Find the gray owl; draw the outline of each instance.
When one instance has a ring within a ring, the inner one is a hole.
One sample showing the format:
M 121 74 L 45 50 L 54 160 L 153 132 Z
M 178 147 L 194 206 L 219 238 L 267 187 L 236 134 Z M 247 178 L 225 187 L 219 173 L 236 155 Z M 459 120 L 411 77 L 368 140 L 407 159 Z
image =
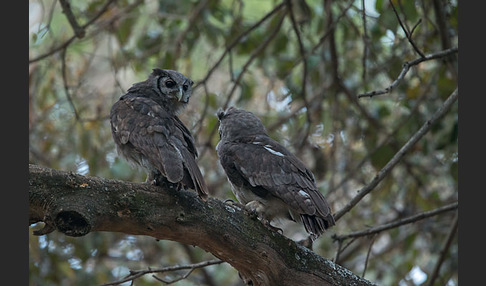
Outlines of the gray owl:
M 177 71 L 158 69 L 153 69 L 147 80 L 142 82 L 136 83 L 111 107 L 110 118 L 112 134 L 119 154 L 135 166 L 141 167 L 148 172 L 147 181 L 157 185 L 162 183 L 179 188 L 186 188 L 195 189 L 201 199 L 205 200 L 208 196 L 208 191 L 204 179 L 196 162 L 197 152 L 192 135 L 177 116 L 187 104 L 192 92 L 193 81 Z
M 324 197 L 317 188 L 313 174 L 300 160 L 283 146 L 268 136 L 265 128 L 259 118 L 252 113 L 241 109 L 231 107 L 225 111 L 218 110 L 220 141 L 216 148 L 220 162 L 227 176 L 237 200 L 244 204 L 246 209 L 257 213 L 268 226 L 273 218 L 287 218 L 294 221 L 300 220 L 313 240 L 317 239 L 324 231 L 335 224 L 329 205 Z

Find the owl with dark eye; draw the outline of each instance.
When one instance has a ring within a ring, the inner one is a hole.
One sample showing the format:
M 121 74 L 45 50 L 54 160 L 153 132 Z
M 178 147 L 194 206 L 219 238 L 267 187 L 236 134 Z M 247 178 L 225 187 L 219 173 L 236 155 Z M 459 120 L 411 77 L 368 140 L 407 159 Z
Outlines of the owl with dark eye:
M 167 184 L 172 187 L 194 189 L 202 200 L 206 200 L 208 196 L 208 190 L 201 172 L 196 162 L 197 152 L 194 139 L 190 132 L 178 117 L 178 115 L 188 103 L 192 93 L 193 81 L 177 71 L 155 68 L 146 81 L 134 84 L 111 108 L 110 119 L 112 134 L 118 153 L 134 166 L 143 168 L 148 174 L 146 181 L 156 185 Z
M 275 218 L 282 218 L 301 222 L 313 240 L 317 239 L 324 231 L 336 224 L 328 202 L 318 189 L 312 172 L 294 155 L 283 146 L 268 136 L 266 129 L 259 118 L 252 113 L 241 109 L 230 107 L 226 111 L 220 110 L 218 112 L 220 141 L 216 148 L 219 160 L 227 176 L 233 192 L 240 203 L 244 204 L 247 210 L 258 215 L 266 225 L 271 227 L 270 222 Z

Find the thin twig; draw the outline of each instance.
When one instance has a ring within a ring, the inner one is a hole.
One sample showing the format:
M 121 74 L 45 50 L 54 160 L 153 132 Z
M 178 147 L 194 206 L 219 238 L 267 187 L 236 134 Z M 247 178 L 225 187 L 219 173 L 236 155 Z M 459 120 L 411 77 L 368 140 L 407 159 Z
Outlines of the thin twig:
M 451 38 L 449 34 L 449 28 L 447 24 L 447 19 L 445 10 L 446 8 L 444 5 L 443 1 L 439 0 L 432 0 L 437 27 L 440 36 L 442 47 L 442 49 L 448 49 L 452 46 L 451 42 Z
M 190 270 L 183 275 L 173 280 L 165 280 L 156 276 L 157 275 L 152 275 L 152 277 L 159 281 L 160 281 L 166 284 L 167 285 L 169 285 L 185 279 L 195 270 L 195 268 L 191 268 Z
M 214 282 L 213 276 L 209 273 L 208 272 L 206 268 L 198 268 L 201 273 L 202 278 L 204 279 L 203 281 L 205 286 L 217 286 L 215 280 Z M 197 255 L 195 253 L 195 248 L 186 244 L 181 244 L 182 247 L 185 251 L 189 259 L 190 263 L 197 263 L 198 259 Z
M 339 241 L 338 239 L 338 243 L 339 245 L 338 250 L 336 254 L 336 257 L 334 261 L 335 263 L 339 263 L 340 261 L 340 257 L 341 253 L 345 251 L 349 246 L 357 240 L 358 239 L 354 238 L 350 240 L 346 245 L 342 246 L 342 243 L 345 241 Z
M 103 284 L 100 286 L 117 285 L 125 282 L 132 281 L 144 275 L 154 273 L 159 273 L 175 271 L 182 270 L 190 270 L 189 274 L 195 269 L 218 264 L 224 263 L 224 261 L 217 259 L 205 261 L 198 263 L 179 266 L 171 266 L 157 269 L 153 269 L 149 268 L 146 270 L 131 270 L 129 275 L 124 278 L 120 280 Z M 156 277 L 157 280 L 161 279 Z M 167 284 L 168 282 L 163 281 Z M 184 278 L 187 278 L 188 274 L 187 276 Z
M 60 3 L 64 14 L 65 14 L 73 30 L 76 37 L 82 39 L 85 35 L 85 29 L 79 25 L 71 9 L 71 6 L 69 2 L 65 0 L 59 0 Z
M 232 97 L 238 86 L 243 76 L 251 64 L 256 58 L 268 45 L 279 32 L 285 18 L 287 12 L 284 12 L 274 30 L 265 39 L 259 46 L 254 49 L 246 63 L 244 64 L 229 93 L 223 106 L 223 110 L 227 108 L 230 101 L 231 101 Z
M 300 57 L 293 62 L 291 67 L 289 68 L 290 72 L 282 78 L 285 78 L 289 76 L 295 67 L 303 61 L 306 61 L 309 56 L 314 55 L 317 51 L 319 47 L 323 45 L 325 41 L 331 34 L 332 29 L 334 29 L 339 21 L 345 16 L 347 12 L 353 5 L 354 1 L 350 1 L 347 7 L 343 9 L 335 21 L 328 25 L 327 29 L 325 32 L 320 38 L 317 44 L 312 47 L 312 49 L 304 55 L 300 55 Z M 306 105 L 302 105 L 297 108 L 291 113 L 285 116 L 281 117 L 278 121 L 274 123 L 270 126 L 268 128 L 269 131 L 277 129 L 281 125 L 286 122 L 291 118 L 298 114 Z M 317 95 L 309 100 L 311 102 L 318 98 Z M 320 91 L 315 94 L 322 93 L 324 91 Z
M 230 77 L 230 81 L 232 82 L 236 81 L 235 80 L 233 65 L 233 54 L 231 50 L 229 50 L 228 55 L 228 62 Z
M 72 100 L 71 95 L 69 91 L 69 87 L 67 83 L 66 59 L 66 54 L 67 50 L 68 49 L 64 48 L 61 53 L 61 71 L 62 75 L 63 85 L 65 92 L 66 97 L 72 109 L 75 116 L 76 121 L 80 121 L 80 117 L 78 112 Z
M 398 77 L 386 88 L 382 90 L 377 90 L 360 94 L 357 96 L 358 98 L 365 97 L 371 97 L 388 93 L 398 86 L 399 83 L 403 80 L 405 76 L 408 72 L 411 67 L 419 64 L 425 61 L 442 58 L 458 52 L 458 48 L 457 47 L 431 54 L 416 59 L 412 61 L 406 62 L 403 64 L 403 68 Z
M 303 75 L 301 93 L 302 99 L 307 110 L 306 115 L 307 123 L 307 127 L 305 133 L 300 142 L 300 146 L 303 147 L 308 137 L 309 137 L 312 125 L 311 110 L 307 96 L 306 87 L 307 89 L 307 80 L 308 68 L 307 61 L 303 59 Z M 292 25 L 294 31 L 296 35 L 300 53 L 302 58 L 305 58 L 306 52 L 304 46 L 292 7 L 292 1 L 287 0 L 287 4 Z
M 338 246 L 336 252 L 336 254 L 334 260 L 335 264 L 337 262 L 339 258 L 342 251 L 342 247 L 343 241 L 338 241 Z
M 427 98 L 427 92 L 430 88 L 433 81 L 430 81 L 427 85 L 423 94 L 416 100 L 415 104 L 411 110 L 406 118 L 399 123 L 394 130 L 385 136 L 383 140 L 379 143 L 375 145 L 374 149 L 368 152 L 366 156 L 358 163 L 348 172 L 346 172 L 346 176 L 341 179 L 339 183 L 332 188 L 328 190 L 328 194 L 333 192 L 345 184 L 351 178 L 355 178 L 356 173 L 360 170 L 363 165 L 379 150 L 387 144 L 392 144 L 391 147 L 395 148 L 395 141 L 397 137 L 396 135 L 403 126 L 412 118 L 417 117 L 416 113 L 419 111 L 419 107 L 422 106 L 422 102 Z
M 275 28 L 265 39 L 259 46 L 255 48 L 249 58 L 243 66 L 230 91 L 227 96 L 226 100 L 222 107 L 223 109 L 227 108 L 240 82 L 247 70 L 251 64 L 262 51 L 267 47 L 269 43 L 273 40 L 280 30 L 286 15 L 287 11 L 284 11 Z M 201 153 L 201 157 L 202 157 L 210 145 L 211 137 L 212 139 L 218 129 L 215 125 L 208 136 L 207 144 L 204 144 L 205 146 Z
M 458 213 L 456 212 L 455 216 L 448 235 L 440 252 L 440 255 L 437 262 L 435 266 L 428 285 L 433 286 L 435 281 L 437 278 L 439 274 L 440 269 L 444 261 L 449 249 L 452 242 L 454 238 L 458 228 Z
M 372 239 L 369 246 L 366 257 L 363 271 L 361 277 L 365 278 L 364 277 L 367 269 L 369 258 L 371 253 L 372 247 L 376 239 L 377 235 L 373 235 Z
M 282 78 L 285 78 L 290 75 L 293 70 L 300 62 L 304 61 L 310 56 L 316 54 L 317 51 L 319 47 L 320 47 L 324 44 L 326 39 L 330 36 L 332 31 L 336 27 L 338 22 L 344 17 L 349 9 L 353 6 L 354 2 L 355 1 L 350 1 L 350 2 L 347 7 L 343 9 L 337 19 L 327 26 L 327 30 L 325 32 L 320 38 L 317 44 L 312 47 L 309 52 L 302 56 L 302 55 L 292 63 L 291 67 L 289 68 L 290 72 Z
M 330 33 L 329 48 L 331 56 L 332 71 L 333 77 L 333 83 L 342 91 L 352 104 L 356 106 L 356 107 L 368 122 L 377 129 L 381 129 L 381 123 L 377 120 L 362 106 L 354 95 L 344 83 L 339 74 L 339 59 L 338 50 L 336 46 L 335 33 L 335 27 L 329 30 Z M 328 9 L 328 20 L 332 26 L 333 20 L 332 9 Z M 326 1 L 325 4 L 327 3 L 331 3 Z
M 415 30 L 418 26 L 420 23 L 421 25 L 422 19 L 419 19 L 410 32 L 410 37 L 412 36 Z
M 68 40 L 57 47 L 52 49 L 49 51 L 32 59 L 29 60 L 29 64 L 39 61 L 67 48 L 78 36 L 75 33 L 75 35 L 68 39 Z M 111 4 L 117 0 L 109 0 L 100 10 L 94 17 L 85 24 L 81 26 L 81 29 L 86 30 L 86 28 L 96 21 L 99 18 L 106 12 Z M 137 1 L 140 2 L 142 1 Z
M 339 81 L 339 62 L 340 58 L 338 57 L 338 53 L 336 45 L 336 41 L 335 36 L 336 28 L 334 25 L 332 28 L 329 28 L 329 47 L 328 47 L 331 59 L 331 67 L 332 67 L 331 71 L 333 78 L 333 82 L 336 83 Z M 331 7 L 332 1 L 330 0 L 324 0 L 324 8 L 326 12 L 326 26 L 331 27 L 333 22 L 333 15 Z
M 183 42 L 189 32 L 190 31 L 194 30 L 194 26 L 196 22 L 196 20 L 200 17 L 201 13 L 205 8 L 209 2 L 209 0 L 204 0 L 206 1 L 199 1 L 199 2 L 196 6 L 191 14 L 188 18 L 187 22 L 188 22 L 187 26 L 182 32 L 178 33 L 178 37 L 175 40 L 175 49 L 173 61 L 173 65 L 175 68 L 175 63 L 178 58 L 180 57 L 182 45 Z
M 238 44 L 241 40 L 242 39 L 258 27 L 267 20 L 274 14 L 279 11 L 279 10 L 285 6 L 285 2 L 283 2 L 279 4 L 262 18 L 242 33 L 237 37 L 228 45 L 223 53 L 213 66 L 209 70 L 205 77 L 201 81 L 196 84 L 194 88 L 195 88 L 200 84 L 207 81 L 212 74 L 223 60 L 229 51 Z
M 29 60 L 29 64 L 39 61 L 52 55 L 67 48 L 77 37 L 74 35 L 65 42 L 59 46 L 55 48 L 54 48 L 46 53 L 39 56 L 33 59 Z
M 395 7 L 392 2 L 392 0 L 389 0 L 389 2 L 397 18 L 399 23 L 407 38 L 410 43 L 414 49 L 422 58 L 426 56 L 419 50 L 419 49 L 413 40 L 411 36 L 411 34 L 402 22 L 400 17 Z M 414 28 L 415 29 L 416 25 Z
M 202 130 L 204 118 L 206 117 L 208 111 L 210 98 L 208 89 L 206 84 L 204 81 L 203 85 L 205 96 L 205 100 L 203 110 L 199 119 L 195 124 L 192 130 L 197 130 L 193 133 L 197 136 L 200 132 Z
M 368 185 L 357 191 L 357 195 L 344 207 L 333 216 L 337 222 L 342 216 L 348 212 L 380 183 L 391 171 L 412 147 L 422 138 L 441 117 L 447 113 L 458 98 L 458 89 L 456 88 L 439 109 L 433 114 L 432 118 L 425 122 L 423 126 L 418 130 L 388 162 L 378 173 Z
M 398 227 L 403 225 L 412 223 L 437 215 L 450 211 L 454 210 L 458 208 L 458 201 L 438 208 L 430 211 L 421 212 L 421 213 L 411 216 L 378 226 L 366 229 L 367 230 L 358 231 L 343 235 L 333 235 L 332 238 L 339 241 L 351 238 L 355 238 L 360 237 L 376 234 L 383 231 Z
M 327 27 L 327 28 L 326 32 L 322 35 L 317 44 L 311 49 L 311 53 L 306 56 L 308 56 L 315 53 L 318 48 L 324 43 L 327 38 L 333 31 L 342 18 L 345 16 L 349 9 L 353 6 L 354 2 L 355 1 L 350 1 L 347 7 L 342 10 L 340 14 L 336 19 L 336 20 L 331 22 Z
M 366 80 L 367 62 L 368 46 L 369 40 L 367 32 L 366 16 L 365 1 L 366 0 L 362 0 L 361 2 L 362 6 L 362 12 L 363 32 L 363 52 L 362 63 L 363 67 L 362 76 L 362 81 L 365 82 Z

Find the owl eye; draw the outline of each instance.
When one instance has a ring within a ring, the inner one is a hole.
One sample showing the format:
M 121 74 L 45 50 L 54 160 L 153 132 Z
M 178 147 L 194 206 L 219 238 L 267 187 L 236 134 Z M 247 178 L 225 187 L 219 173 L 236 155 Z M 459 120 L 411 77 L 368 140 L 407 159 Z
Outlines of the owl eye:
M 184 84 L 183 86 L 183 90 L 186 91 L 188 90 L 188 85 Z
M 167 80 L 165 83 L 166 87 L 169 88 L 173 88 L 176 84 L 173 80 Z

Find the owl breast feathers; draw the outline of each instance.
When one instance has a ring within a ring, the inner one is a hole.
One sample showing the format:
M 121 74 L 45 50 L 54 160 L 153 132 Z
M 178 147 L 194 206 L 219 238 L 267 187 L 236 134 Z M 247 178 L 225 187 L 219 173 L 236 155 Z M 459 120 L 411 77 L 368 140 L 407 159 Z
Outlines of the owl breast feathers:
M 134 84 L 111 108 L 110 119 L 113 138 L 117 148 L 118 153 L 134 165 L 146 170 L 148 174 L 147 181 L 157 184 L 162 182 L 175 185 L 179 188 L 184 187 L 195 189 L 202 199 L 206 199 L 208 195 L 207 187 L 196 161 L 197 153 L 192 135 L 177 116 L 188 102 L 191 95 L 193 81 L 176 71 L 155 69 L 146 81 Z
M 221 139 L 216 148 L 220 162 L 227 176 L 233 191 L 238 200 L 248 208 L 255 211 L 268 222 L 277 217 L 301 221 L 313 240 L 317 238 L 327 229 L 335 224 L 329 205 L 324 197 L 316 187 L 314 176 L 296 156 L 291 153 L 283 146 L 268 136 L 264 126 L 258 117 L 247 111 L 231 107 L 225 111 L 218 111 L 218 116 L 220 123 L 219 131 Z

